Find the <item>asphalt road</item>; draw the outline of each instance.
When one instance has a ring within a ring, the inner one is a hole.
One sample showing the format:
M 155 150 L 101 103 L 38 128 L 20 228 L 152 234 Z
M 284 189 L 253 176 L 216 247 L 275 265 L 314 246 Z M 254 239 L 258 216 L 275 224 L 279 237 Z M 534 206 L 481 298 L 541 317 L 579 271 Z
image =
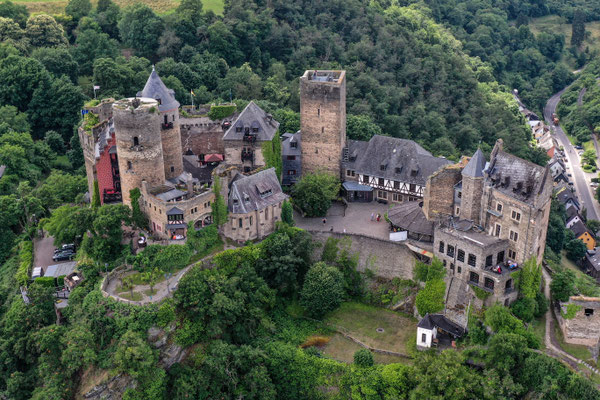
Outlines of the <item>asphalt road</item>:
M 571 173 L 577 195 L 583 207 L 587 208 L 587 215 L 588 219 L 594 219 L 598 220 L 599 211 L 595 201 L 593 191 L 588 182 L 582 169 L 577 151 L 572 145 L 564 132 L 560 126 L 555 126 L 552 122 L 552 114 L 556 112 L 556 108 L 560 100 L 560 97 L 567 88 L 565 88 L 551 97 L 548 101 L 544 109 L 544 117 L 547 123 L 551 126 L 560 145 L 562 145 L 565 151 L 565 155 L 570 166 L 569 172 Z

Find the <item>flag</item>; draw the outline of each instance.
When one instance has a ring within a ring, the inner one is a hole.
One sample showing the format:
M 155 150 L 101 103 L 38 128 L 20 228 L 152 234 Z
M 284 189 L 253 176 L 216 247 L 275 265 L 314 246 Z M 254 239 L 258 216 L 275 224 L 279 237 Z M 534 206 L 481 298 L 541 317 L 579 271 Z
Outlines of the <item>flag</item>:
M 193 97 L 194 96 L 196 95 L 194 93 L 193 90 L 190 90 L 190 91 Z
M 98 86 L 94 85 L 93 88 L 95 90 L 99 90 L 100 88 L 100 86 Z

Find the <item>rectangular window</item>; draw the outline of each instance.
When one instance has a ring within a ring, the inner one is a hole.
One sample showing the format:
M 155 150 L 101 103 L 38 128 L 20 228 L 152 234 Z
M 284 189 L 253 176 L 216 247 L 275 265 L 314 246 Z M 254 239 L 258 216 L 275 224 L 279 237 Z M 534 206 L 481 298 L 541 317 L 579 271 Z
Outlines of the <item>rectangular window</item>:
M 411 184 L 409 185 L 409 189 L 411 192 L 415 192 L 416 190 L 416 184 Z
M 439 252 L 443 254 L 445 249 L 445 245 L 443 241 L 440 241 L 439 244 Z
M 515 260 L 516 258 L 516 252 L 511 249 L 509 249 L 508 253 L 509 259 Z
M 383 186 L 384 186 L 384 178 L 378 178 L 378 185 Z
M 253 218 L 251 215 L 249 218 L 249 225 L 252 226 L 253 222 Z
M 238 224 L 239 228 L 242 228 L 243 227 L 243 223 L 242 218 L 239 218 L 238 220 Z
M 520 212 L 513 210 L 511 216 L 512 219 L 518 222 L 521 220 L 521 216 Z
M 447 255 L 450 257 L 454 257 L 454 246 L 448 245 L 447 248 Z
M 468 265 L 475 267 L 476 265 L 476 256 L 473 254 L 469 254 L 468 257 Z
M 463 262 L 464 262 L 465 256 L 465 252 L 463 250 L 459 249 L 458 249 L 457 253 L 457 257 L 458 261 Z
M 456 209 L 456 215 L 458 216 L 460 213 L 460 209 L 458 206 Z
M 515 242 L 518 241 L 518 233 L 511 230 L 509 236 L 510 240 L 515 241 Z
M 369 181 L 369 176 L 367 175 L 363 175 L 363 183 L 367 183 L 368 185 Z
M 474 283 L 478 283 L 479 281 L 479 275 L 476 273 L 471 271 L 469 275 L 469 281 Z
M 586 308 L 584 312 L 585 316 L 592 316 L 594 314 L 594 310 L 590 308 Z
M 504 251 L 500 251 L 497 255 L 497 263 L 499 264 L 503 262 L 504 262 Z
M 288 155 L 287 158 L 287 160 L 294 160 L 297 158 L 293 155 Z
M 496 207 L 496 211 L 500 213 L 502 212 L 503 205 L 501 204 L 503 203 L 497 202 Z
M 495 227 L 495 236 L 498 237 L 500 236 L 501 232 L 501 226 L 500 224 L 496 224 Z
M 427 336 L 426 333 L 422 333 L 421 343 L 422 341 L 422 343 L 426 343 Z
M 398 181 L 394 181 L 393 185 L 394 189 L 400 190 L 398 189 L 400 189 L 400 182 Z
M 387 199 L 387 192 L 382 190 L 379 190 L 378 193 L 378 198 L 383 199 Z
M 485 265 L 487 267 L 492 266 L 493 262 L 493 257 L 492 255 L 488 255 L 486 258 Z
M 347 176 L 351 176 L 351 170 L 347 170 L 346 173 Z
M 268 220 L 269 218 L 269 210 L 268 206 L 265 210 L 265 220 Z

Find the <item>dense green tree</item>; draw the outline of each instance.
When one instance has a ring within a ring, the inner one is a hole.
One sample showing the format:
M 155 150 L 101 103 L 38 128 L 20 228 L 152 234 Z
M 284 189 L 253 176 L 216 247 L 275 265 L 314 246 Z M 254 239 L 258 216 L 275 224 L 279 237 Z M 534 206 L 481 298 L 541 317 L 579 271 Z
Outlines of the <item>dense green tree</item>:
M 368 141 L 372 136 L 377 135 L 381 135 L 382 131 L 380 127 L 374 123 L 370 117 L 365 115 L 356 115 L 348 114 L 347 117 L 347 135 L 349 139 Z
M 124 44 L 133 48 L 138 56 L 149 58 L 154 58 L 159 45 L 159 38 L 163 29 L 163 24 L 160 18 L 146 5 L 139 3 L 138 4 L 125 8 L 119 21 L 118 25 L 121 38 Z
M 92 9 L 92 5 L 90 0 L 69 0 L 69 1 L 65 8 L 65 13 L 73 18 L 74 22 L 78 22 L 81 18 L 86 16 L 90 13 Z
M 10 1 L 6 0 L 0 3 L 0 17 L 9 18 L 13 20 L 19 24 L 23 28 L 25 27 L 29 14 L 27 7 L 23 4 L 16 4 Z
M 576 10 L 573 16 L 572 27 L 571 45 L 579 47 L 581 46 L 585 38 L 585 18 L 586 20 L 585 14 L 580 10 Z
M 287 200 L 285 200 L 282 205 L 281 218 L 283 222 L 291 226 L 294 226 L 293 211 L 293 209 L 291 203 Z
M 122 223 L 128 224 L 130 221 L 130 210 L 128 206 L 122 205 L 104 205 L 97 210 L 91 228 L 92 235 L 89 240 L 84 242 L 86 251 L 96 260 L 103 262 L 109 262 L 114 260 L 120 253 L 122 249 L 121 243 L 123 236 Z
M 370 367 L 374 365 L 373 354 L 367 349 L 362 348 L 356 351 L 353 356 L 354 364 L 361 367 Z
M 34 59 L 17 56 L 10 56 L 0 60 L 0 79 L 3 83 L 0 87 L 0 104 L 5 105 L 12 105 L 18 108 L 19 111 L 27 111 L 30 102 L 36 89 L 50 82 L 50 77 L 48 73 L 40 62 Z
M 322 262 L 318 262 L 311 267 L 307 272 L 301 293 L 301 303 L 306 309 L 310 316 L 317 318 L 323 317 L 327 312 L 335 310 L 341 303 L 345 295 L 343 287 L 343 275 L 334 267 L 329 266 Z
M 75 243 L 80 241 L 85 233 L 92 227 L 94 217 L 91 209 L 87 207 L 83 207 L 64 205 L 52 211 L 52 216 L 44 223 L 44 229 L 54 238 L 56 246 L 65 243 Z
M 0 137 L 4 133 L 10 131 L 30 133 L 30 127 L 26 113 L 21 113 L 16 107 L 8 105 L 0 107 Z
M 574 272 L 567 268 L 564 268 L 553 275 L 551 284 L 550 285 L 551 290 L 552 298 L 559 301 L 568 301 L 570 296 L 576 294 L 575 281 L 575 276 Z
M 156 360 L 154 353 L 141 334 L 134 331 L 129 330 L 121 337 L 113 355 L 113 362 L 117 370 L 128 374 L 136 378 L 146 373 L 153 367 Z
M 50 130 L 51 131 L 47 131 L 44 137 L 44 140 L 51 150 L 59 154 L 63 154 L 65 150 L 65 143 L 62 137 L 58 132 Z
M 94 61 L 99 58 L 115 58 L 118 53 L 118 44 L 115 40 L 110 38 L 108 34 L 92 29 L 87 29 L 79 32 L 75 41 L 76 46 L 71 48 L 73 58 L 77 61 L 81 74 L 91 75 L 93 72 Z
M 103 32 L 107 33 L 110 37 L 117 40 L 119 36 L 118 23 L 120 15 L 120 10 L 119 6 L 115 4 L 112 0 L 98 0 L 96 11 L 94 16 L 96 21 L 97 21 Z
M 584 257 L 587 250 L 585 243 L 581 240 L 577 239 L 573 239 L 565 243 L 565 248 L 567 257 L 571 260 L 576 262 L 580 260 Z
M 37 47 L 58 47 L 67 45 L 67 40 L 62 26 L 56 22 L 52 16 L 45 14 L 40 14 L 38 15 L 32 16 L 27 20 L 26 33 L 32 46 Z
M 315 173 L 305 173 L 299 181 L 294 186 L 292 190 L 292 199 L 295 205 L 301 209 L 308 217 L 312 217 L 325 216 L 333 200 L 337 198 L 340 187 L 339 180 L 330 174 L 323 172 L 317 172 Z
M 62 47 L 56 48 L 51 48 L 43 47 L 34 50 L 32 53 L 32 57 L 38 60 L 45 67 L 47 71 L 54 75 L 55 77 L 59 77 L 65 75 L 73 82 L 77 82 L 78 70 L 78 63 L 73 58 L 67 49 Z

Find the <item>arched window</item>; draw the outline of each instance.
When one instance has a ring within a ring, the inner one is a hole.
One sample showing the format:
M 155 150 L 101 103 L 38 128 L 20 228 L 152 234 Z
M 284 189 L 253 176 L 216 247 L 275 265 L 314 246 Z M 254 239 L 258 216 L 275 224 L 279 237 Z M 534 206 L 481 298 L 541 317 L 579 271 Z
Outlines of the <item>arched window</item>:
M 138 146 L 139 144 L 139 139 L 136 135 L 133 139 L 133 144 L 134 146 Z

